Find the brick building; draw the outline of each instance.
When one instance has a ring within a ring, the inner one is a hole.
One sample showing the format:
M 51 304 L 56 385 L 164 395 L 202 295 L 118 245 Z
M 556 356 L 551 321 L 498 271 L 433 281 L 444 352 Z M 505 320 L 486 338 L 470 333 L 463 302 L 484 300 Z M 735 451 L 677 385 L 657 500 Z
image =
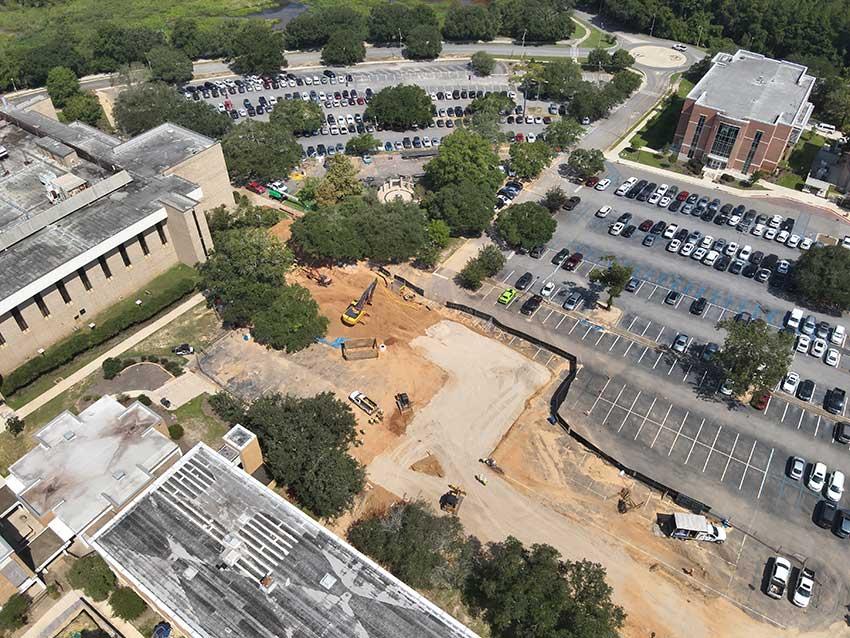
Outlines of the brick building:
M 685 99 L 674 139 L 674 145 L 680 160 L 703 159 L 709 168 L 726 169 L 747 174 L 760 170 L 766 172 L 774 171 L 787 152 L 798 140 L 811 115 L 813 106 L 808 100 L 816 79 L 807 73 L 807 67 L 785 61 L 775 60 L 740 49 L 736 54 L 719 53 L 713 58 L 711 68 L 693 88 Z
M 164 124 L 125 142 L 79 122 L 65 125 L 38 111 L 6 106 L 0 108 L 0 146 L 5 148 L 0 167 L 0 376 L 9 372 L 76 330 L 86 329 L 93 316 L 131 294 L 179 262 L 191 265 L 205 260 L 213 245 L 203 211 L 233 201 L 220 143 L 174 124 Z

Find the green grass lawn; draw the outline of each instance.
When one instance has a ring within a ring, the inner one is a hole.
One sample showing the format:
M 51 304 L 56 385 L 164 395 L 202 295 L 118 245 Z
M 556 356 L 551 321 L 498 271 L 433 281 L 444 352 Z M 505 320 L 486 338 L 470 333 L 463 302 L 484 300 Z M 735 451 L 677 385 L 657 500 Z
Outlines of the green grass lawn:
M 202 394 L 175 410 L 173 414 L 177 421 L 184 429 L 184 439 L 188 439 L 191 444 L 201 441 L 211 446 L 218 446 L 224 434 L 228 431 L 229 427 L 224 421 L 215 415 L 206 403 L 208 395 Z
M 590 31 L 589 37 L 581 43 L 580 47 L 587 49 L 591 49 L 600 47 L 605 48 L 610 48 L 616 43 L 616 39 L 612 36 L 604 32 L 592 25 L 582 23 L 585 28 Z
M 574 29 L 571 39 L 578 40 L 584 37 L 588 32 L 588 28 L 584 24 L 579 21 L 574 20 Z
M 659 153 L 654 153 L 643 150 L 638 150 L 631 152 L 624 150 L 619 155 L 624 159 L 637 162 L 649 166 L 664 169 L 683 174 L 688 174 L 684 168 L 678 164 L 669 162 L 667 158 Z
M 10 407 L 16 409 L 26 404 L 50 388 L 57 382 L 78 370 L 158 317 L 157 315 L 146 322 L 139 324 L 124 332 L 79 355 L 68 363 L 44 375 L 6 398 Z M 188 277 L 197 279 L 196 269 L 180 264 L 167 271 L 153 280 L 141 290 L 134 293 L 95 316 L 90 320 L 99 325 L 105 323 L 108 319 L 119 315 L 134 307 L 136 298 L 145 298 L 145 291 L 153 291 L 171 286 L 176 282 Z M 167 308 L 161 312 L 167 312 Z
M 811 131 L 804 131 L 798 142 L 792 150 L 787 162 L 783 164 L 775 181 L 778 185 L 797 190 L 801 190 L 816 155 L 827 139 Z
M 685 96 L 689 93 L 694 84 L 682 77 L 677 92 L 666 99 L 661 108 L 632 139 L 630 143 L 633 148 L 648 147 L 659 151 L 672 142 L 681 111 Z

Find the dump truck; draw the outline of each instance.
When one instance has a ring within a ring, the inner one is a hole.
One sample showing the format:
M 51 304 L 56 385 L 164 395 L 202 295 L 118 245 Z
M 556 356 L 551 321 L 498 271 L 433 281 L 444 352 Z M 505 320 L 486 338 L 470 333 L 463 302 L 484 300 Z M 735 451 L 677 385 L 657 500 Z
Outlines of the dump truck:
M 670 536 L 677 539 L 684 540 L 695 540 L 722 543 L 726 540 L 726 531 L 721 527 L 708 522 L 705 516 L 693 514 L 674 513 L 672 523 L 673 527 Z
M 769 580 L 767 584 L 766 594 L 775 599 L 781 599 L 785 593 L 789 580 L 791 569 L 790 561 L 780 556 L 773 557 L 773 564 Z
M 363 392 L 357 391 L 352 391 L 349 396 L 349 400 L 365 412 L 367 415 L 371 416 L 379 411 L 379 406 Z
M 440 506 L 441 510 L 448 512 L 452 514 L 457 514 L 464 499 L 466 492 L 460 487 L 455 485 L 449 484 L 449 491 L 442 495 L 440 499 Z

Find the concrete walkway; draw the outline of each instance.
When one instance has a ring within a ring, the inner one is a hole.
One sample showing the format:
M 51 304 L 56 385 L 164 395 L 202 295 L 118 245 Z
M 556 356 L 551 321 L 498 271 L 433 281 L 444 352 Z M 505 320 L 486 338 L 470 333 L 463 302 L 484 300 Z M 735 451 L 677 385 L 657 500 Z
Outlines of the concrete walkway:
M 155 390 L 135 390 L 127 391 L 120 393 L 132 397 L 137 397 L 143 394 L 148 396 L 154 403 L 159 404 L 162 398 L 167 398 L 170 402 L 169 410 L 175 410 L 204 393 L 215 394 L 221 389 L 201 374 L 187 370 L 182 375 L 172 378 Z
M 19 638 L 52 638 L 59 630 L 70 622 L 81 612 L 95 610 L 102 618 L 125 638 L 146 638 L 131 624 L 114 616 L 107 601 L 95 602 L 85 598 L 83 591 L 73 590 L 66 593 L 22 634 Z
M 173 309 L 139 330 L 103 354 L 62 380 L 30 402 L 15 411 L 22 419 L 101 368 L 102 364 L 107 358 L 119 356 L 159 330 L 198 304 L 204 302 L 204 298 L 201 294 L 197 293 Z

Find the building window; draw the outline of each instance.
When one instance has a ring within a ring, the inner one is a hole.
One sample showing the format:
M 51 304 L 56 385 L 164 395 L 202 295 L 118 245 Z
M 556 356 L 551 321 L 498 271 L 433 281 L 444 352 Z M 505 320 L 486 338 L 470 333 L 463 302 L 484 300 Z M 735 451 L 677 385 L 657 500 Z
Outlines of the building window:
M 699 119 L 692 138 L 690 147 L 688 153 L 688 157 L 689 159 L 693 158 L 701 135 L 703 130 L 706 119 L 704 115 L 700 115 Z
M 16 307 L 11 310 L 11 313 L 15 321 L 19 328 L 22 332 L 26 332 L 29 328 L 27 323 L 21 314 L 18 308 Z
M 131 267 L 131 261 L 124 245 L 123 244 L 119 246 L 119 252 L 125 267 Z
M 720 158 L 728 159 L 735 143 L 740 130 L 739 127 L 726 124 L 720 124 L 712 146 L 710 155 Z
M 50 316 L 50 312 L 44 301 L 43 296 L 38 292 L 34 297 L 35 302 L 41 313 L 46 319 Z
M 156 225 L 156 229 L 160 240 L 162 245 L 166 245 L 168 242 L 164 229 L 163 223 L 161 222 Z
M 140 246 L 145 256 L 148 256 L 150 253 L 149 247 L 143 234 L 139 234 L 137 237 Z
M 762 138 L 762 131 L 757 131 L 754 138 L 743 165 L 742 172 L 747 173 L 749 169 L 754 157 L 758 147 Z
M 202 248 L 205 256 L 209 255 L 203 235 L 200 228 L 196 212 L 193 208 L 192 214 L 195 225 Z
M 90 280 L 86 272 L 83 268 L 79 268 L 77 273 L 86 291 L 90 291 L 92 289 L 92 285 Z
M 67 304 L 71 302 L 71 298 L 67 289 L 64 282 L 61 281 L 56 284 L 56 286 L 64 303 Z
M 105 257 L 103 256 L 98 257 L 98 261 L 100 265 L 104 275 L 107 279 L 111 279 L 112 275 L 111 271 Z

